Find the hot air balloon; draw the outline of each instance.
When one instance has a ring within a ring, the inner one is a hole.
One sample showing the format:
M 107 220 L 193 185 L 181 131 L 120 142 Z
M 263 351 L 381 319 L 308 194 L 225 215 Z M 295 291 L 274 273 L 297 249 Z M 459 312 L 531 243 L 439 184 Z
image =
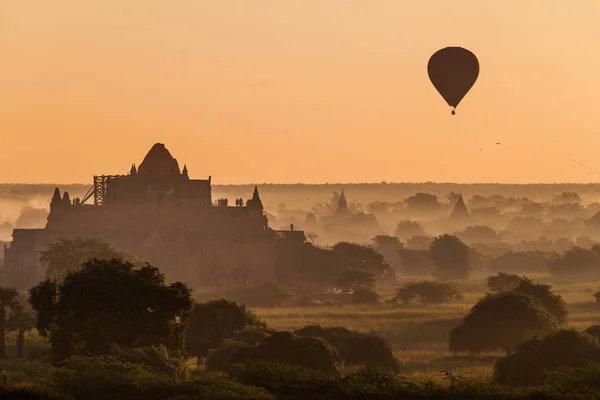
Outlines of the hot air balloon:
M 437 51 L 432 55 L 428 63 L 428 74 L 431 81 L 434 86 L 444 99 L 452 108 L 452 115 L 455 115 L 455 109 L 477 80 L 479 73 L 479 63 L 477 57 L 470 51 L 460 47 L 447 47 Z

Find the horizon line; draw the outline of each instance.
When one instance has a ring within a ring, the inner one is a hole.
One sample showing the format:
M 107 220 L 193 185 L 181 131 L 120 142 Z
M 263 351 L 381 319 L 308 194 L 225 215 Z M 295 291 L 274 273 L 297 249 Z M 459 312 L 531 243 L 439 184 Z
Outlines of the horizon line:
M 382 181 L 378 182 L 326 182 L 322 183 L 300 182 L 290 182 L 234 183 L 212 183 L 211 186 L 252 186 L 256 185 L 269 186 L 322 186 L 365 185 L 421 185 L 425 184 L 442 185 L 496 185 L 519 186 L 544 185 L 548 186 L 555 185 L 600 185 L 600 182 L 527 182 L 523 183 L 507 182 L 448 182 L 426 181 L 415 181 L 393 182 Z M 48 183 L 40 182 L 34 183 L 28 182 L 0 182 L 0 186 L 19 185 L 59 186 L 74 185 L 93 186 L 89 183 L 74 182 L 68 183 L 65 182 L 61 183 L 54 182 Z

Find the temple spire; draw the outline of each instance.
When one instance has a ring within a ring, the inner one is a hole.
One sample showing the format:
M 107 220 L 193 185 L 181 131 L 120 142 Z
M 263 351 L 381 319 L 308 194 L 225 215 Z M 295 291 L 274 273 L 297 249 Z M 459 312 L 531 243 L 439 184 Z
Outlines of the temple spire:
M 132 166 L 130 170 L 130 174 L 133 175 L 137 174 L 137 169 L 135 164 L 136 163 L 132 164 Z
M 343 188 L 342 191 L 338 201 L 337 213 L 347 213 L 348 211 L 347 201 L 345 195 Z
M 50 203 L 50 206 L 51 208 L 59 205 L 62 204 L 62 200 L 60 191 L 58 187 L 56 187 L 54 191 L 54 193 Z
M 182 171 L 182 176 L 186 178 L 189 178 L 189 174 L 188 171 L 187 166 L 185 163 Z
M 71 205 L 71 201 L 69 193 L 66 190 L 63 195 L 63 199 L 62 200 L 64 205 Z
M 260 197 L 257 186 L 255 184 L 254 192 L 251 200 L 250 201 L 250 205 L 253 207 L 260 208 L 261 210 L 263 209 L 263 205 L 261 200 Z

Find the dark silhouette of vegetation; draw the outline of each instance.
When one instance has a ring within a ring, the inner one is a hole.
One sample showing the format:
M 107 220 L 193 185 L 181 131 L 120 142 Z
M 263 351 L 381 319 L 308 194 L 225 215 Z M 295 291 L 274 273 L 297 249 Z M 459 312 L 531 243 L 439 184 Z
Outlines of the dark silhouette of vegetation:
M 398 289 L 395 296 L 392 300 L 392 302 L 402 302 L 406 304 L 411 304 L 415 303 L 427 305 L 445 303 L 457 300 L 463 300 L 464 298 L 462 294 L 454 288 L 451 284 L 447 283 L 431 281 L 424 281 L 420 282 L 409 283 Z
M 584 331 L 585 333 L 598 339 L 600 339 L 600 325 L 594 325 L 592 326 L 591 326 Z
M 50 338 L 54 362 L 60 361 L 74 354 L 109 354 L 111 343 L 130 348 L 165 345 L 170 351 L 177 352 L 184 350 L 184 333 L 194 303 L 188 287 L 179 281 L 168 285 L 158 269 L 150 265 L 139 268 L 130 263 L 116 259 L 99 261 L 95 259 L 84 264 L 81 270 L 68 272 L 63 282 L 47 280 L 30 289 L 29 302 L 37 314 L 37 329 L 41 335 Z
M 370 288 L 366 287 L 359 287 L 354 289 L 349 301 L 353 304 L 378 304 L 380 301 L 380 297 L 376 291 Z
M 222 357 L 222 362 L 229 362 L 229 365 L 220 365 L 227 370 L 234 364 L 241 364 L 251 361 L 272 361 L 312 369 L 330 374 L 339 375 L 339 368 L 341 364 L 341 358 L 335 349 L 326 341 L 320 338 L 314 337 L 304 337 L 295 335 L 289 332 L 276 332 L 267 337 L 263 342 L 255 346 L 248 346 L 232 345 L 236 348 L 226 357 Z
M 566 308 L 566 304 L 560 295 L 554 294 L 551 285 L 537 284 L 528 279 L 522 279 L 519 285 L 513 291 L 527 295 L 539 301 L 542 307 L 555 317 L 558 323 L 563 324 L 567 322 L 568 312 Z
M 589 250 L 578 247 L 573 247 L 568 250 L 560 257 L 549 263 L 548 269 L 551 275 L 555 277 L 567 280 L 595 280 L 600 279 L 600 252 L 594 249 Z
M 224 299 L 206 302 L 208 303 L 195 303 L 189 322 L 186 334 L 186 350 L 188 354 L 200 358 L 208 356 L 210 349 L 216 349 L 222 346 L 224 340 L 232 338 L 236 332 L 250 326 L 266 327 L 265 323 L 259 320 L 254 313 L 247 309 L 245 305 Z
M 541 338 L 535 338 L 528 341 L 519 346 L 514 353 L 501 358 L 496 362 L 494 375 L 497 383 L 517 386 L 536 385 L 543 385 L 548 373 L 561 367 L 578 365 L 585 361 L 600 362 L 600 345 L 596 338 L 583 333 L 572 330 L 561 330 Z
M 438 200 L 437 196 L 427 193 L 423 193 L 419 192 L 414 195 L 407 198 L 404 201 L 409 211 L 415 213 L 431 213 L 439 211 L 442 207 L 442 204 Z
M 372 248 L 354 243 L 340 242 L 333 246 L 333 251 L 341 255 L 345 261 L 347 266 L 352 269 L 364 271 L 372 273 L 377 276 L 383 275 L 390 266 L 385 262 L 384 257 Z
M 496 242 L 501 240 L 501 236 L 492 228 L 488 226 L 478 225 L 470 226 L 466 228 L 461 232 L 456 233 L 455 235 L 465 242 L 474 243 L 481 243 Z
M 15 301 L 11 306 L 10 313 L 6 325 L 8 331 L 17 332 L 15 348 L 16 346 L 17 357 L 22 358 L 24 355 L 25 333 L 27 331 L 35 328 L 36 320 L 35 315 L 31 309 L 20 301 Z
M 514 292 L 507 292 L 498 294 L 486 295 L 476 304 L 472 308 L 460 325 L 451 330 L 449 338 L 449 347 L 451 351 L 459 351 L 480 352 L 500 349 L 510 351 L 533 335 L 549 332 L 555 329 L 559 325 L 555 317 L 540 306 L 539 302 L 529 296 Z
M 376 283 L 374 276 L 372 273 L 359 270 L 348 270 L 343 272 L 339 278 L 337 283 L 339 287 L 345 290 L 355 290 L 361 288 L 365 288 L 373 290 L 375 289 Z
M 469 248 L 461 240 L 454 236 L 448 234 L 436 237 L 430 246 L 430 251 L 431 257 L 435 265 L 435 270 L 433 274 L 436 278 L 441 280 L 464 279 L 469 275 L 470 269 L 470 265 Z
M 421 226 L 418 222 L 409 220 L 403 220 L 398 223 L 395 231 L 394 235 L 399 238 L 406 239 L 416 236 L 426 236 L 426 232 L 423 226 Z
M 500 272 L 496 275 L 487 277 L 487 286 L 490 291 L 495 292 L 503 292 L 510 291 L 516 289 L 520 285 L 521 281 L 528 278 L 517 275 Z
M 389 344 L 382 338 L 372 333 L 370 334 L 353 331 L 343 327 L 323 327 L 319 325 L 311 325 L 296 331 L 296 335 L 321 338 L 334 346 L 346 365 L 360 365 L 372 369 L 377 369 L 398 374 L 400 365 L 399 362 L 393 354 Z

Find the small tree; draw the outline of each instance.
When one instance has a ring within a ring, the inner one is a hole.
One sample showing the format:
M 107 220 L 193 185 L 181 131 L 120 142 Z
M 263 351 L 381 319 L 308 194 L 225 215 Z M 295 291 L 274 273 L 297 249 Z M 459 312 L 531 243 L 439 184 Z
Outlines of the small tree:
M 469 313 L 457 327 L 451 330 L 449 338 L 449 347 L 451 351 L 459 351 L 480 352 L 501 349 L 509 351 L 534 335 L 552 331 L 558 326 L 556 319 L 540 306 L 538 302 L 529 296 L 520 293 L 510 292 L 484 296 L 478 303 L 474 305 Z
M 337 283 L 342 289 L 347 290 L 355 290 L 359 288 L 366 288 L 371 290 L 375 289 L 376 282 L 373 274 L 368 272 L 357 270 L 348 270 L 341 274 L 339 278 Z
M 430 246 L 430 255 L 435 265 L 436 269 L 434 273 L 435 277 L 442 280 L 463 279 L 467 277 L 470 271 L 469 247 L 455 236 L 445 234 L 441 236 L 436 237 Z
M 453 288 L 452 284 L 432 281 L 424 281 L 422 282 L 409 283 L 398 289 L 396 295 L 392 300 L 394 302 L 400 301 L 406 304 L 416 303 L 425 304 L 437 304 L 449 302 L 455 300 L 463 300 L 463 296 L 460 292 Z
M 29 302 L 37 314 L 37 328 L 41 335 L 50 337 L 52 355 L 56 362 L 74 354 L 109 354 L 111 344 L 134 348 L 165 345 L 171 352 L 183 351 L 185 329 L 193 306 L 191 291 L 181 282 L 166 284 L 164 277 L 157 268 L 150 265 L 139 268 L 130 263 L 116 259 L 108 260 L 94 260 L 84 264 L 81 270 L 68 272 L 63 282 L 47 280 L 31 289 Z

